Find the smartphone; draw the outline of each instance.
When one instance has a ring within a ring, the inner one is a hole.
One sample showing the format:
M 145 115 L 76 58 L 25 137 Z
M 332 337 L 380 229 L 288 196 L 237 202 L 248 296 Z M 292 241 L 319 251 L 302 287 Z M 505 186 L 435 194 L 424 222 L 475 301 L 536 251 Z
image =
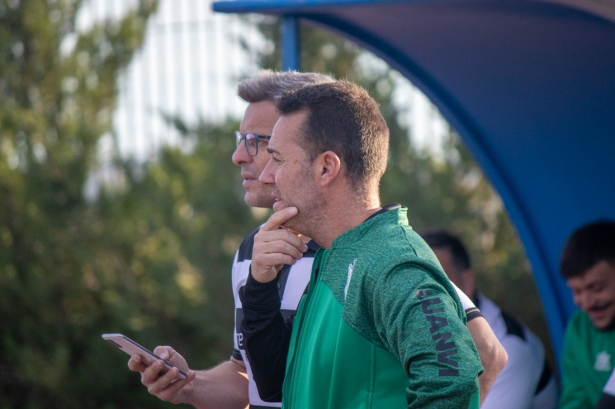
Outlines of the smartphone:
M 109 334 L 103 334 L 102 338 L 113 345 L 130 355 L 138 354 L 143 357 L 143 362 L 148 366 L 152 364 L 157 360 L 162 360 L 165 364 L 165 365 L 160 372 L 161 375 L 165 373 L 170 369 L 174 367 L 172 364 L 165 360 L 163 360 L 152 352 L 124 335 L 119 333 L 111 333 Z M 179 379 L 187 379 L 187 374 L 180 370 L 178 376 Z

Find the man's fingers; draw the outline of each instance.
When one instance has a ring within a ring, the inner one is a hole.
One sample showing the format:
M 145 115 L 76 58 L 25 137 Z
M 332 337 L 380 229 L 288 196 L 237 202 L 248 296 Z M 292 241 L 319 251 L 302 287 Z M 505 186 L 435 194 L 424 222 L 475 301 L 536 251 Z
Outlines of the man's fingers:
M 285 229 L 277 229 L 272 231 L 262 230 L 262 227 L 255 237 L 254 245 L 255 247 L 255 251 L 259 251 L 261 247 L 263 252 L 283 251 L 284 249 L 280 247 L 282 243 L 287 243 L 295 248 L 302 253 L 307 251 L 307 246 L 302 239 Z
M 262 245 L 262 247 L 257 250 L 259 256 L 278 254 L 289 256 L 296 260 L 303 258 L 303 254 L 307 249 L 304 243 L 292 243 L 287 241 L 281 240 L 276 240 Z M 276 265 L 280 263 L 272 264 L 267 263 L 266 265 Z M 281 263 L 282 264 L 289 264 L 287 263 Z
M 283 225 L 281 225 L 281 227 L 287 230 L 293 234 L 298 237 L 301 237 L 302 235 L 301 233 L 297 232 L 297 231 L 287 227 Z
M 170 346 L 159 346 L 154 349 L 154 353 L 164 360 L 170 363 L 174 366 L 187 373 L 189 371 L 189 367 L 186 361 L 181 354 L 176 351 Z
M 144 370 L 142 373 L 141 380 L 142 380 L 142 384 L 149 387 L 152 383 L 157 381 L 160 376 L 161 371 L 165 365 L 162 360 L 158 360 Z
M 254 238 L 253 257 L 252 256 L 251 270 L 252 276 L 259 282 L 264 283 L 272 281 L 277 275 L 281 267 L 285 264 L 291 265 L 303 257 L 303 253 L 308 249 L 306 245 L 299 237 L 284 229 L 280 229 L 280 225 L 296 215 L 298 211 L 296 207 L 290 207 L 273 214 L 267 222 L 260 229 Z
M 148 366 L 146 365 L 142 362 L 142 358 L 140 355 L 136 354 L 130 358 L 128 362 L 128 366 L 131 371 L 138 372 L 142 372 L 146 370 Z
M 300 258 L 296 258 L 291 256 L 280 253 L 274 253 L 272 254 L 263 255 L 262 260 L 267 265 L 279 266 L 288 265 L 294 265 Z M 280 271 L 276 271 L 276 274 Z
M 287 221 L 298 214 L 298 210 L 295 206 L 291 206 L 279 211 L 272 214 L 266 223 L 262 226 L 260 230 L 276 230 Z
M 158 346 L 152 351 L 163 360 L 169 360 L 171 356 L 175 353 L 174 349 L 169 346 Z
M 175 368 L 172 368 L 165 374 L 159 378 L 154 382 L 147 385 L 149 393 L 163 400 L 178 403 L 178 393 L 189 383 L 193 381 L 196 375 L 195 371 L 189 371 L 187 378 L 182 380 L 178 378 L 179 369 Z

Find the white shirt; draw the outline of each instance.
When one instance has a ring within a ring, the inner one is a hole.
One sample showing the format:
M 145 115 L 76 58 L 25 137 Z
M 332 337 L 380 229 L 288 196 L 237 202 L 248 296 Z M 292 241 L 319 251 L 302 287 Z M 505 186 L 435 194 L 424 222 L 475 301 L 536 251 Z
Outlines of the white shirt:
M 482 294 L 477 293 L 477 302 L 482 314 L 489 324 L 508 355 L 508 362 L 498 375 L 480 408 L 483 409 L 556 409 L 558 395 L 556 383 L 552 373 L 548 379 L 543 379 L 546 360 L 544 348 L 539 338 L 526 327 L 511 316 L 505 313 L 494 303 Z M 539 384 L 543 387 L 537 391 Z

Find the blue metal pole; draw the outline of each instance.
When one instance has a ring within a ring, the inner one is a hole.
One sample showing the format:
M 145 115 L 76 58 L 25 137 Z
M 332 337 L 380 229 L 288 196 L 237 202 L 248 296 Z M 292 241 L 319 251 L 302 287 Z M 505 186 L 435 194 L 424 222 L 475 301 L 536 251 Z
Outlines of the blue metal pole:
M 282 53 L 282 66 L 283 70 L 293 70 L 300 71 L 300 29 L 298 17 L 286 16 L 281 17 L 281 31 Z

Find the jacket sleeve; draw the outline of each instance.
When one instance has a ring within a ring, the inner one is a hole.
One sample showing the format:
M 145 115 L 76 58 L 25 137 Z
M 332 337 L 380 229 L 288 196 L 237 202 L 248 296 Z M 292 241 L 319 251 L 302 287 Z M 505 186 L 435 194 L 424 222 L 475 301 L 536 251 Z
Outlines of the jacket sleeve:
M 278 291 L 278 278 L 268 283 L 259 283 L 250 274 L 245 285 L 240 291 L 240 298 L 243 306 L 244 318 L 241 324 L 241 332 L 243 333 L 245 349 L 259 394 L 263 401 L 272 402 L 280 402 L 282 397 L 282 388 L 286 367 L 286 360 L 290 342 L 292 316 L 286 323 L 280 311 L 280 297 Z
M 426 408 L 468 408 L 478 390 L 478 376 L 482 371 L 480 359 L 465 323 L 461 306 L 449 291 L 454 292 L 452 288 L 447 288 L 432 278 L 432 274 L 421 265 L 403 265 L 380 277 L 376 287 L 374 303 L 374 316 L 385 345 L 389 351 L 395 354 L 404 367 L 409 380 L 406 396 L 409 409 Z

